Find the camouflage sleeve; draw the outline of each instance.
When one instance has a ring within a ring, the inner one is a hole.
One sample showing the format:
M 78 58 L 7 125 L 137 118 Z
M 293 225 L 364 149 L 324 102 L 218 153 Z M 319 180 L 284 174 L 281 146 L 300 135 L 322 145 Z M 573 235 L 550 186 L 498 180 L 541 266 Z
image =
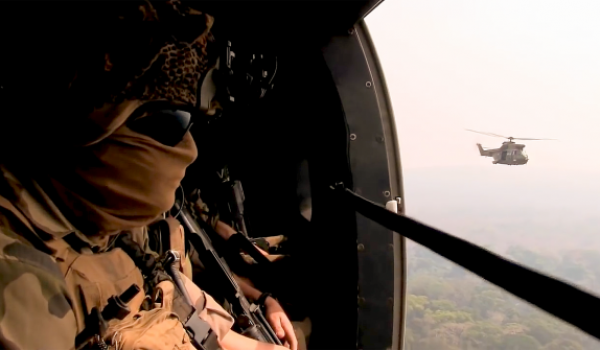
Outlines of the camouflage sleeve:
M 212 210 L 208 203 L 210 202 L 208 198 L 202 198 L 200 189 L 195 189 L 192 193 L 190 197 L 190 201 L 197 217 L 207 223 L 215 230 L 219 221 L 220 217 L 218 212 L 215 207 Z
M 38 349 L 73 349 L 77 330 L 74 314 L 71 308 L 64 279 L 58 267 L 51 257 L 19 240 L 10 237 L 0 230 L 0 348 L 5 349 L 33 350 Z

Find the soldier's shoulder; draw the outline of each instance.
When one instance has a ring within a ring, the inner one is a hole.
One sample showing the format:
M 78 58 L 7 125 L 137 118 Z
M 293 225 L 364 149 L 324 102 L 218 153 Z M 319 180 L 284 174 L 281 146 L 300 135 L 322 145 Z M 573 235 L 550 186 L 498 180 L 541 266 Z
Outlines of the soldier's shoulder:
M 10 230 L 4 227 L 0 227 L 0 273 L 3 277 L 2 280 L 6 281 L 7 277 L 13 275 L 19 271 L 48 275 L 48 277 L 52 277 L 63 280 L 62 274 L 58 266 L 51 256 L 37 249 Z
M 12 232 L 0 227 L 0 283 L 0 347 L 11 349 L 35 349 L 47 347 L 68 349 L 72 347 L 77 329 L 64 279 L 58 266 L 50 256 L 21 240 L 14 237 Z M 41 336 L 31 337 L 32 331 Z

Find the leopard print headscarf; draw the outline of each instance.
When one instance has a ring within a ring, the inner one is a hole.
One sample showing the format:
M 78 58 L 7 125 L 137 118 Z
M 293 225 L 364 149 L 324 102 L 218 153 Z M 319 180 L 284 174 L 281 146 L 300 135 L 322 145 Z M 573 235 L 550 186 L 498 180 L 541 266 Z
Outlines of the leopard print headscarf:
M 5 10 L 0 17 L 11 23 L 1 23 L 8 29 L 0 33 L 0 46 L 16 54 L 0 56 L 0 97 L 2 108 L 0 115 L 0 159 L 29 157 L 48 158 L 60 148 L 93 143 L 115 130 L 117 121 L 110 120 L 116 115 L 124 115 L 123 111 L 110 111 L 131 101 L 143 102 L 162 100 L 193 106 L 197 105 L 199 87 L 205 75 L 215 65 L 217 50 L 211 49 L 215 42 L 211 31 L 214 21 L 213 17 L 201 11 L 204 2 L 189 2 L 194 8 L 179 0 L 152 2 L 145 0 L 130 1 L 29 3 L 11 2 L 2 5 Z M 27 27 L 27 31 L 7 30 L 16 25 Z
M 70 85 L 73 94 L 78 96 L 78 101 L 86 100 L 88 108 L 98 108 L 107 103 L 120 103 L 125 100 L 167 100 L 196 106 L 198 84 L 209 68 L 210 60 L 207 48 L 214 40 L 210 32 L 214 20 L 211 16 L 184 5 L 179 0 L 171 0 L 164 2 L 121 2 L 120 11 L 114 11 L 103 18 L 109 26 L 115 24 L 118 29 L 107 30 L 104 45 L 99 45 L 95 51 L 96 61 L 87 60 L 77 73 Z

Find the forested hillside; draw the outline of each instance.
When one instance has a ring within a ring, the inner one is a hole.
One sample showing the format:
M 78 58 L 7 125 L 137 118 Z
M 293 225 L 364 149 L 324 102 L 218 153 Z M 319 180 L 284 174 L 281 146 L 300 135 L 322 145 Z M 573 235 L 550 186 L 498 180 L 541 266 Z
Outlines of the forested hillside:
M 408 270 L 408 281 L 406 350 L 600 350 L 600 343 L 593 338 L 516 298 L 459 267 L 421 247 L 409 243 Z M 600 252 L 585 250 L 572 251 L 558 255 L 543 255 L 522 247 L 512 246 L 504 253 L 511 258 L 535 268 L 541 268 L 558 277 L 565 278 L 592 290 L 600 290 Z M 568 302 L 563 299 L 555 302 Z

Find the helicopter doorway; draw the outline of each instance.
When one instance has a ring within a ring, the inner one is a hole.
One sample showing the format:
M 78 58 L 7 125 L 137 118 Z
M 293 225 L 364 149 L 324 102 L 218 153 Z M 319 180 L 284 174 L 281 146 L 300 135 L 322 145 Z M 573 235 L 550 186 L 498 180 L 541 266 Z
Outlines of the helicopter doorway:
M 403 214 L 404 206 L 398 140 L 393 113 L 383 74 L 366 24 L 361 21 L 353 30 L 333 38 L 322 51 L 338 90 L 348 128 L 348 153 L 351 172 L 352 187 L 359 188 L 363 194 L 383 203 L 388 203 Z M 378 349 L 403 350 L 406 296 L 405 285 L 406 278 L 404 238 L 400 239 L 388 229 L 380 225 L 373 225 L 366 217 L 358 215 L 353 221 L 356 225 L 356 235 L 353 239 L 358 273 L 355 288 L 354 310 L 356 317 L 356 343 L 343 348 L 331 331 L 314 349 Z M 348 262 L 339 263 L 341 271 L 348 270 Z M 323 306 L 330 309 L 331 303 Z M 329 319 L 328 328 L 333 323 Z M 328 310 L 327 315 L 333 314 Z
M 502 161 L 506 161 L 507 159 L 507 151 L 503 151 L 501 155 L 501 159 Z

